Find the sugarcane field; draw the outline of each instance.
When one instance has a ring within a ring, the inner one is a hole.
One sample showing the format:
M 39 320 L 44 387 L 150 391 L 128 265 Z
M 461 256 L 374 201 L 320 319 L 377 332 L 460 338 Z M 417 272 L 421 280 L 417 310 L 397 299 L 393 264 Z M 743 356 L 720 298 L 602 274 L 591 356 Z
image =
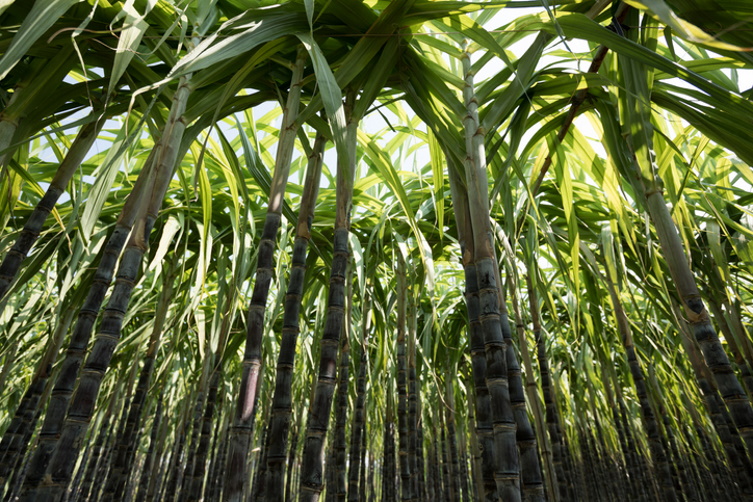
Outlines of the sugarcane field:
M 753 0 L 0 0 L 0 496 L 4 502 L 382 502 L 653 502 L 753 502 Z

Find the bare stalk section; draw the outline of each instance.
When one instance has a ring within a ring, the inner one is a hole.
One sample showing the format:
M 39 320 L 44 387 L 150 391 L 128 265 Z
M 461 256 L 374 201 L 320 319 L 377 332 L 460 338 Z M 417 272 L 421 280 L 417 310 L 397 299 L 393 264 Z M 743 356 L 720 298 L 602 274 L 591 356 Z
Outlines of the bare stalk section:
M 525 393 L 533 411 L 535 430 L 546 467 L 544 474 L 549 499 L 553 502 L 557 502 L 560 498 L 557 486 L 557 480 L 552 455 L 551 445 L 545 429 L 544 413 L 538 392 L 538 386 L 534 378 L 531 354 L 529 349 L 516 286 L 518 280 L 507 282 L 515 319 L 517 335 L 526 374 Z M 521 380 L 521 387 L 516 415 L 519 428 L 524 416 L 527 421 L 527 413 L 525 407 L 525 401 L 521 399 L 523 393 Z M 527 441 L 529 460 L 533 460 L 535 455 L 536 466 L 541 474 L 535 443 L 531 446 Z M 534 476 L 532 482 L 527 485 L 536 490 L 532 490 L 536 497 L 544 497 L 544 493 L 536 488 L 536 481 Z M 511 278 L 514 273 L 511 266 L 508 272 Z M 525 436 L 521 438 L 519 433 L 519 442 L 528 440 Z M 522 458 L 523 470 L 525 475 L 525 464 Z M 532 427 L 528 422 L 528 428 Z
M 186 125 L 183 118 L 188 97 L 191 91 L 189 76 L 183 76 L 179 82 L 163 136 L 162 146 L 154 168 L 152 189 L 137 209 L 136 223 L 120 262 L 114 288 L 104 313 L 94 345 L 83 367 L 77 388 L 71 400 L 69 409 L 58 440 L 47 464 L 43 483 L 26 492 L 22 500 L 61 500 L 64 496 L 75 466 L 75 462 L 91 419 L 104 374 L 108 368 L 121 333 L 123 319 L 134 287 L 143 256 L 148 246 L 148 239 L 173 174 L 180 148 L 180 144 Z
M 628 318 L 618 294 L 612 274 L 613 263 L 607 263 L 606 270 L 606 283 L 613 306 L 618 328 L 626 354 L 636 392 L 640 402 L 641 416 L 646 432 L 650 451 L 659 471 L 657 478 L 662 492 L 663 500 L 670 501 L 678 500 L 674 489 L 669 461 L 664 445 L 661 440 L 661 431 L 652 405 L 647 392 L 643 368 L 638 360 L 633 342 L 632 334 Z M 611 256 L 611 250 L 607 250 L 604 255 Z
M 48 342 L 46 352 L 40 361 L 31 382 L 20 403 L 9 426 L 6 430 L 0 443 L 0 485 L 1 487 L 11 472 L 16 471 L 16 478 L 18 478 L 17 470 L 27 450 L 38 419 L 38 408 L 44 397 L 49 395 L 49 380 L 52 374 L 53 364 L 61 348 L 65 334 L 68 330 L 73 318 L 74 311 L 71 307 L 64 315 L 62 320 L 56 327 Z
M 448 173 L 458 231 L 458 239 L 460 244 L 465 277 L 465 298 L 468 315 L 468 333 L 471 357 L 472 375 L 475 393 L 474 400 L 476 434 L 481 452 L 481 471 L 483 494 L 479 493 L 485 501 L 490 502 L 498 500 L 496 484 L 494 478 L 494 443 L 490 396 L 486 381 L 486 357 L 484 343 L 484 338 L 479 319 L 478 281 L 475 264 L 473 262 L 473 244 L 470 214 L 468 203 L 468 195 L 456 170 L 456 166 L 450 163 Z M 446 155 L 449 163 L 452 156 Z
M 46 192 L 33 211 L 12 248 L 10 249 L 0 265 L 0 300 L 5 296 L 34 243 L 37 239 L 47 218 L 61 195 L 86 156 L 105 122 L 104 117 L 99 117 L 82 126 L 64 159 L 61 163 Z
M 264 330 L 264 319 L 269 288 L 274 272 L 274 255 L 284 199 L 298 125 L 296 121 L 300 105 L 301 83 L 306 52 L 300 49 L 293 70 L 291 86 L 283 116 L 283 125 L 281 130 L 274 173 L 270 192 L 268 209 L 259 247 L 255 282 L 247 317 L 247 330 L 245 351 L 242 369 L 241 383 L 231 435 L 230 450 L 228 460 L 228 482 L 224 495 L 225 501 L 237 501 L 241 499 L 247 475 L 246 470 L 246 459 L 253 429 L 253 422 L 256 394 L 262 361 L 261 349 Z
M 413 499 L 411 478 L 412 474 L 408 457 L 408 405 L 406 335 L 406 297 L 407 293 L 405 260 L 398 250 L 396 275 L 397 287 L 397 379 L 398 403 L 398 452 L 401 486 L 401 500 L 409 500 Z
M 105 498 L 112 499 L 123 493 L 127 479 L 130 474 L 133 465 L 138 434 L 137 433 L 141 420 L 142 412 L 147 396 L 164 326 L 173 292 L 173 275 L 169 274 L 163 287 L 155 317 L 154 324 L 135 391 L 129 409 L 123 433 L 118 439 L 114 454 L 114 464 L 108 476 L 105 488 Z
M 626 89 L 621 95 L 621 109 L 624 125 L 625 149 L 631 156 L 628 166 L 635 190 L 643 201 L 655 230 L 661 249 L 691 330 L 700 347 L 706 363 L 711 370 L 720 392 L 732 416 L 735 425 L 744 441 L 749 452 L 753 452 L 753 409 L 747 395 L 734 372 L 704 303 L 677 227 L 668 208 L 663 192 L 663 182 L 659 175 L 654 156 L 652 113 L 649 105 L 652 79 L 647 66 L 621 55 L 619 59 L 622 79 Z M 638 35 L 631 32 L 626 35 L 636 40 Z
M 348 473 L 348 502 L 354 502 L 361 500 L 359 496 L 364 487 L 359 478 L 359 472 L 363 473 L 363 457 L 366 453 L 361 442 L 366 438 L 365 423 L 365 415 L 364 411 L 366 392 L 366 376 L 367 362 L 366 343 L 369 327 L 369 302 L 368 297 L 363 300 L 362 309 L 362 326 L 359 365 L 356 387 L 356 401 L 353 422 L 351 429 L 351 437 L 349 457 L 350 461 Z
M 544 339 L 541 328 L 538 302 L 531 275 L 535 269 L 529 266 L 529 273 L 526 277 L 532 323 L 532 329 L 537 347 L 537 356 L 544 400 L 546 424 L 552 446 L 553 463 L 558 485 L 558 491 L 563 500 L 568 499 L 565 459 L 566 446 L 564 442 L 564 435 L 561 433 L 559 415 L 554 398 L 554 393 Z
M 328 429 L 336 379 L 339 341 L 344 320 L 345 306 L 345 284 L 350 258 L 349 238 L 350 228 L 350 215 L 352 202 L 355 167 L 356 136 L 358 121 L 352 114 L 352 97 L 346 103 L 348 154 L 347 158 L 338 157 L 336 187 L 336 215 L 333 248 L 334 246 L 324 330 L 322 334 L 318 376 L 307 423 L 300 478 L 300 492 L 299 499 L 303 502 L 317 502 L 323 488 L 323 452 Z
M 24 491 L 31 490 L 39 484 L 47 467 L 51 455 L 59 438 L 71 398 L 91 335 L 105 296 L 113 278 L 116 264 L 141 208 L 148 199 L 146 193 L 153 189 L 155 179 L 153 166 L 161 150 L 159 142 L 145 164 L 133 189 L 123 208 L 113 231 L 104 247 L 99 263 L 85 300 L 78 314 L 67 350 L 55 383 L 39 436 L 38 444 L 30 463 L 24 483 Z
M 499 496 L 506 501 L 515 502 L 521 500 L 519 459 L 516 441 L 516 423 L 510 395 L 506 349 L 499 306 L 499 287 L 497 283 L 499 272 L 495 255 L 491 232 L 484 138 L 484 131 L 479 128 L 478 107 L 473 88 L 473 74 L 471 70 L 470 54 L 465 50 L 462 59 L 465 83 L 463 93 L 467 113 L 463 120 L 466 140 L 466 152 L 465 169 L 474 245 L 474 259 L 478 281 L 479 320 L 483 333 L 487 367 L 486 383 L 490 392 L 495 446 L 495 480 Z
M 720 392 L 732 416 L 734 422 L 749 451 L 753 453 L 753 409 L 743 388 L 733 371 L 728 357 L 722 346 L 702 299 L 683 248 L 681 240 L 661 192 L 657 190 L 647 194 L 649 214 L 656 229 L 660 244 L 679 296 L 682 302 L 688 322 L 708 366 L 711 370 Z
M 300 313 L 306 269 L 306 257 L 322 168 L 322 151 L 326 141 L 323 136 L 318 135 L 309 158 L 297 225 L 289 283 L 285 298 L 282 334 L 282 339 L 278 358 L 276 379 L 269 424 L 270 443 L 267 458 L 267 484 L 266 493 L 269 500 L 283 500 L 284 481 L 285 477 L 288 440 L 292 411 L 292 397 L 291 393 L 296 349 L 300 328 Z

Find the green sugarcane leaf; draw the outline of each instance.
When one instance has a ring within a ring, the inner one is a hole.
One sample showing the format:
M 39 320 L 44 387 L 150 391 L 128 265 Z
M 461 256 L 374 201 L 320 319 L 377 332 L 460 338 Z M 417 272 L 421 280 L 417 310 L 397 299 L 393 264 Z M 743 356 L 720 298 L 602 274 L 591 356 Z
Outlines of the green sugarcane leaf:
M 304 0 L 304 4 L 306 13 L 307 20 L 310 28 L 310 32 L 313 33 L 313 24 L 314 4 L 314 0 Z
M 163 259 L 174 244 L 175 237 L 182 228 L 182 225 L 179 218 L 171 215 L 169 216 L 162 229 L 162 235 L 158 244 L 157 249 L 151 262 L 148 267 L 148 270 L 156 270 L 161 267 Z
M 109 195 L 116 177 L 122 165 L 124 157 L 136 136 L 138 132 L 132 132 L 128 137 L 124 137 L 124 131 L 120 130 L 117 139 L 110 148 L 101 165 L 96 172 L 96 178 L 94 184 L 89 191 L 80 222 L 80 229 L 83 237 L 87 242 L 99 218 L 102 210 Z
M 439 234 L 439 239 L 443 238 L 445 214 L 444 179 L 444 157 L 442 154 L 441 147 L 435 135 L 429 129 L 429 139 L 430 163 L 432 174 L 432 183 L 434 188 L 433 197 L 435 208 L 437 226 Z
M 29 173 L 29 172 L 14 159 L 10 159 L 8 164 L 11 170 L 23 180 L 31 186 L 36 194 L 40 196 L 43 196 L 45 192 L 42 188 L 37 182 Z
M 262 44 L 278 38 L 290 36 L 307 28 L 306 19 L 298 12 L 291 12 L 281 7 L 264 9 L 252 9 L 226 22 L 215 32 L 197 45 L 195 49 L 179 61 L 170 74 L 171 78 L 212 66 L 225 60 L 247 52 Z
M 21 59 L 35 42 L 71 7 L 82 0 L 42 0 L 35 2 L 29 13 L 24 19 L 10 46 L 0 60 L 0 79 L 4 78 L 8 73 Z
M 108 88 L 108 95 L 111 95 L 119 81 L 127 69 L 139 46 L 143 36 L 149 26 L 145 19 L 146 14 L 148 14 L 150 5 L 147 3 L 147 10 L 142 16 L 134 6 L 135 0 L 129 0 L 120 8 L 122 9 L 116 19 L 124 17 L 122 28 L 117 47 L 113 63 L 113 67 Z
M 720 41 L 693 24 L 679 17 L 664 0 L 625 0 L 627 4 L 651 12 L 681 37 L 687 40 L 695 43 L 702 44 L 719 49 L 731 51 L 749 51 L 753 49 L 741 47 Z
M 201 359 L 205 359 L 206 347 L 207 343 L 206 330 L 206 321 L 205 314 L 203 310 L 199 308 L 194 311 L 194 319 L 196 327 L 197 333 L 198 348 Z
M 13 4 L 14 0 L 0 0 L 0 14 L 2 14 L 9 6 Z
M 750 109 L 751 104 L 738 95 L 710 82 L 696 73 L 666 58 L 647 48 L 609 30 L 581 14 L 567 14 L 558 18 L 559 24 L 565 31 L 567 36 L 581 38 L 605 45 L 611 50 L 650 67 L 686 81 L 702 90 L 714 98 L 731 102 L 738 106 Z
M 308 52 L 313 64 L 318 86 L 329 121 L 332 126 L 333 137 L 338 154 L 343 160 L 351 158 L 346 139 L 346 122 L 343 105 L 342 92 L 327 60 L 320 48 L 311 35 L 307 33 L 297 33 L 296 35 L 301 41 Z M 348 160 L 340 165 L 351 165 Z

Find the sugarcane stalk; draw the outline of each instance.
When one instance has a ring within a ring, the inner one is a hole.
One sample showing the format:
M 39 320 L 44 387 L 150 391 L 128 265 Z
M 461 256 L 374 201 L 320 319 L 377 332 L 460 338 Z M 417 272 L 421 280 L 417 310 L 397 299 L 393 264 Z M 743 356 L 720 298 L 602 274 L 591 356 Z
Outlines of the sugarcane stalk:
M 158 351 L 173 292 L 173 274 L 168 272 L 158 304 L 148 347 L 146 352 L 134 395 L 131 402 L 123 434 L 119 439 L 115 449 L 112 469 L 106 483 L 104 495 L 104 499 L 112 499 L 123 493 L 126 481 L 132 469 L 137 438 L 137 429 L 141 421 L 142 410 L 145 404 Z
M 741 485 L 743 492 L 749 495 L 753 495 L 753 469 L 747 456 L 741 440 L 721 399 L 712 374 L 705 362 L 693 336 L 683 324 L 682 315 L 678 306 L 672 303 L 673 312 L 680 328 L 682 344 L 688 356 L 704 402 L 715 430 L 721 442 L 733 473 Z
M 711 370 L 722 397 L 730 412 L 734 422 L 749 451 L 753 451 L 753 410 L 746 394 L 733 371 L 728 357 L 724 350 L 702 299 L 683 249 L 682 242 L 660 190 L 646 193 L 648 209 L 679 296 L 682 302 L 687 320 L 696 339 L 699 344 L 706 363 Z
M 241 383 L 231 435 L 230 451 L 228 457 L 228 483 L 222 499 L 228 502 L 236 502 L 241 500 L 247 476 L 246 469 L 246 460 L 253 430 L 254 409 L 262 362 L 262 342 L 264 331 L 264 318 L 269 288 L 274 272 L 274 254 L 282 210 L 298 125 L 297 120 L 300 105 L 301 83 L 305 58 L 305 51 L 299 48 L 291 80 L 291 85 L 283 115 L 283 124 L 281 129 L 273 178 L 271 186 L 267 213 L 259 247 L 255 281 L 250 304 L 247 314 L 247 327 L 245 351 L 242 366 Z
M 203 414 L 200 426 L 200 432 L 198 444 L 194 455 L 193 466 L 188 481 L 188 494 L 181 498 L 191 502 L 201 500 L 202 490 L 205 475 L 207 456 L 209 451 L 212 422 L 214 418 L 217 401 L 218 389 L 222 374 L 221 367 L 219 364 L 211 373 L 209 386 Z
M 153 466 L 157 457 L 158 451 L 157 442 L 159 433 L 163 418 L 163 401 L 160 397 L 157 402 L 151 429 L 150 436 L 149 448 L 147 452 L 145 462 L 142 470 L 135 501 L 142 502 L 146 500 L 148 495 L 149 489 L 157 480 L 157 476 L 153 476 Z
M 522 490 L 524 500 L 531 502 L 544 502 L 545 498 L 544 486 L 538 454 L 535 434 L 530 422 L 526 408 L 525 394 L 522 381 L 520 366 L 514 348 L 506 303 L 500 287 L 499 292 L 499 300 L 502 331 L 507 347 L 507 361 L 510 397 L 513 408 L 517 430 L 516 439 L 520 455 Z M 501 285 L 501 276 L 498 281 Z
M 605 282 L 612 302 L 613 310 L 626 354 L 636 392 L 640 402 L 641 416 L 648 440 L 649 447 L 654 461 L 659 471 L 658 478 L 664 500 L 671 501 L 677 500 L 677 496 L 672 482 L 671 471 L 668 457 L 661 439 L 659 426 L 656 420 L 656 415 L 648 395 L 643 370 L 637 358 L 628 317 L 621 303 L 612 275 L 612 265 L 607 264 Z M 609 255 L 609 251 L 604 254 Z
M 528 400 L 533 412 L 536 435 L 541 449 L 542 456 L 546 464 L 546 468 L 543 473 L 549 498 L 552 502 L 557 502 L 559 498 L 556 473 L 554 467 L 551 445 L 545 429 L 545 418 L 538 392 L 538 386 L 533 375 L 533 366 L 520 307 L 517 288 L 515 287 L 516 281 L 510 281 L 508 288 L 514 313 L 518 341 L 526 373 L 526 383 L 525 388 Z M 517 410 L 520 415 L 526 413 L 524 401 L 522 406 Z M 511 266 L 508 270 L 508 277 L 515 277 Z M 535 454 L 535 448 L 530 448 L 528 454 L 532 455 L 531 449 Z M 517 423 L 520 428 L 521 419 Z
M 535 271 L 535 267 L 529 267 L 529 272 L 526 278 L 532 326 L 532 330 L 537 347 L 537 357 L 544 401 L 545 412 L 547 428 L 552 445 L 552 452 L 554 468 L 558 483 L 558 491 L 561 498 L 567 501 L 569 493 L 568 487 L 569 483 L 565 467 L 567 447 L 564 436 L 561 432 L 558 412 L 554 397 L 554 390 L 551 377 L 544 338 L 542 334 L 537 296 L 533 283 L 532 275 Z
M 408 451 L 409 461 L 412 477 L 412 491 L 413 499 L 422 499 L 421 489 L 423 484 L 422 471 L 419 467 L 418 459 L 423 445 L 418 439 L 419 394 L 417 390 L 416 357 L 417 311 L 415 296 L 411 295 L 408 302 L 408 417 Z
M 38 365 L 31 382 L 20 403 L 0 443 L 0 486 L 4 485 L 9 474 L 13 471 L 17 470 L 26 452 L 32 434 L 33 434 L 38 416 L 37 410 L 45 392 L 49 393 L 48 385 L 52 374 L 53 364 L 63 342 L 64 336 L 70 326 L 75 311 L 70 307 L 65 313 L 50 337 L 46 350 Z
M 120 262 L 117 279 L 106 309 L 93 347 L 82 370 L 78 385 L 71 401 L 67 416 L 54 451 L 45 470 L 47 474 L 42 491 L 35 487 L 26 494 L 24 500 L 34 500 L 40 497 L 51 501 L 62 499 L 70 479 L 81 444 L 90 422 L 103 377 L 109 365 L 121 333 L 123 319 L 134 287 L 142 258 L 147 249 L 148 239 L 176 166 L 182 136 L 186 126 L 183 117 L 188 97 L 191 91 L 189 75 L 181 77 L 175 94 L 163 137 L 164 141 L 155 166 L 152 190 L 137 210 L 136 223 Z
M 480 312 L 479 320 L 483 331 L 487 366 L 487 385 L 491 397 L 495 450 L 495 480 L 499 496 L 504 500 L 515 502 L 521 501 L 520 466 L 516 440 L 516 425 L 514 412 L 510 398 L 507 357 L 500 313 L 498 277 L 499 273 L 491 232 L 486 161 L 484 146 L 485 132 L 479 127 L 478 104 L 475 98 L 469 51 L 464 48 L 462 59 L 465 84 L 463 90 L 464 101 L 467 113 L 463 119 L 466 142 L 466 152 L 465 169 L 474 245 L 474 259 L 478 281 L 478 292 Z
M 322 458 L 329 421 L 336 379 L 337 355 L 344 317 L 345 299 L 345 282 L 350 259 L 349 235 L 350 219 L 353 191 L 358 118 L 353 116 L 352 109 L 355 94 L 349 93 L 346 103 L 346 118 L 347 158 L 338 155 L 336 187 L 336 214 L 333 245 L 333 257 L 330 276 L 330 286 L 327 304 L 325 326 L 322 334 L 318 376 L 307 423 L 301 470 L 299 498 L 302 502 L 317 502 L 323 489 L 323 471 Z
M 408 459 L 408 414 L 407 373 L 406 322 L 406 299 L 407 293 L 405 260 L 398 249 L 397 256 L 397 269 L 395 273 L 397 284 L 396 292 L 397 296 L 397 323 L 396 327 L 397 333 L 397 381 L 398 403 L 398 454 L 401 484 L 401 500 L 411 500 L 413 496 L 411 479 L 412 475 Z
M 474 246 L 467 192 L 457 172 L 457 168 L 452 162 L 452 156 L 445 152 L 448 163 L 448 176 L 450 184 L 463 266 L 465 277 L 465 298 L 468 315 L 468 331 L 471 359 L 472 374 L 475 393 L 473 405 L 475 409 L 475 423 L 476 433 L 481 451 L 481 475 L 483 483 L 481 493 L 487 502 L 498 501 L 497 489 L 494 477 L 494 444 L 490 397 L 486 382 L 486 357 L 484 345 L 484 336 L 481 328 L 476 267 L 473 262 Z
M 362 313 L 362 332 L 358 366 L 358 375 L 356 385 L 356 401 L 351 436 L 349 459 L 350 463 L 348 474 L 348 502 L 357 502 L 360 498 L 360 489 L 363 489 L 359 475 L 362 465 L 362 456 L 366 453 L 362 446 L 362 442 L 365 437 L 365 415 L 364 411 L 366 388 L 366 370 L 367 364 L 365 347 L 369 325 L 369 301 L 367 297 L 363 302 Z
M 328 461 L 332 468 L 333 482 L 329 487 L 328 491 L 332 496 L 332 500 L 339 502 L 345 502 L 347 495 L 346 475 L 347 471 L 347 460 L 346 427 L 347 423 L 350 357 L 349 327 L 346 321 L 343 326 L 343 333 L 341 337 L 341 345 L 335 411 L 335 427 L 333 437 L 333 452 Z M 352 269 L 350 269 L 347 277 L 346 294 L 346 318 L 349 322 L 352 302 Z
M 297 342 L 300 331 L 300 313 L 306 269 L 306 257 L 322 168 L 322 152 L 326 141 L 323 136 L 318 135 L 309 156 L 303 193 L 296 230 L 291 269 L 284 307 L 282 337 L 278 358 L 276 380 L 271 410 L 269 427 L 271 440 L 267 456 L 268 468 L 266 492 L 270 500 L 282 500 L 286 466 L 287 447 L 292 411 L 292 398 L 291 391 Z
M 85 300 L 78 314 L 66 353 L 56 380 L 40 433 L 37 447 L 31 460 L 27 475 L 24 481 L 24 491 L 30 490 L 38 485 L 44 474 L 53 451 L 59 438 L 77 378 L 92 331 L 113 276 L 118 259 L 141 209 L 148 201 L 147 193 L 152 190 L 154 183 L 153 165 L 161 150 L 158 144 L 148 158 L 123 208 L 113 231 L 105 245 L 96 271 Z
M 45 193 L 29 217 L 19 236 L 0 264 L 0 300 L 5 296 L 13 282 L 22 264 L 39 235 L 48 216 L 93 144 L 105 122 L 103 117 L 94 114 L 96 118 L 82 126 L 57 171 Z

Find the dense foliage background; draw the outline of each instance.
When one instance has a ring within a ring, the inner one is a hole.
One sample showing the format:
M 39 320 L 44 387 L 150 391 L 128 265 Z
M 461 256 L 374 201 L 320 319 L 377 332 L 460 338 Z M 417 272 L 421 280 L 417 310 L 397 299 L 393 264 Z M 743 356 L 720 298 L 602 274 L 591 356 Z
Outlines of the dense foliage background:
M 0 0 L 0 252 L 0 432 L 0 490 L 8 500 L 198 500 L 299 499 L 510 500 L 701 500 L 753 493 L 753 327 L 753 79 L 753 5 L 741 0 L 314 1 L 190 0 Z

